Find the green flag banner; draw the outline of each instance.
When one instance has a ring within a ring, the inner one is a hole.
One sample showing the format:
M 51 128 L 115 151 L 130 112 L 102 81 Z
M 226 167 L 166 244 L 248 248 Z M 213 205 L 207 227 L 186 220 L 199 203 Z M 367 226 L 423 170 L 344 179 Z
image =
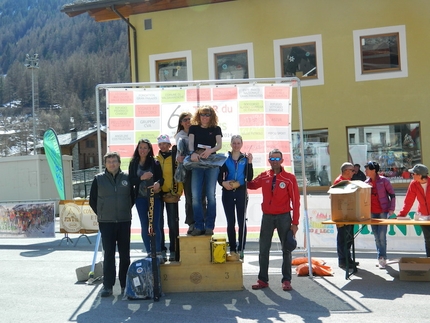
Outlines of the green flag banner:
M 44 132 L 43 142 L 44 148 L 47 158 L 50 169 L 52 175 L 58 192 L 61 200 L 65 200 L 65 189 L 64 180 L 63 163 L 62 159 L 60 146 L 58 140 L 56 132 L 51 128 L 50 128 Z

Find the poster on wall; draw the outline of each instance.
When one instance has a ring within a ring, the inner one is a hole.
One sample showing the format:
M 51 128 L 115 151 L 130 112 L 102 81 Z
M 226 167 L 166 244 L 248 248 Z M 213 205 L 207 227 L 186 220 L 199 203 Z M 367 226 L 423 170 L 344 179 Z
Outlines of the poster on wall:
M 15 203 L 4 203 L 0 202 L 0 238 L 40 238 L 55 237 L 55 202 L 37 202 Z
M 109 151 L 116 151 L 120 153 L 122 160 L 122 169 L 126 168 L 138 141 L 144 138 L 148 139 L 153 143 L 154 153 L 158 152 L 156 138 L 161 134 L 168 134 L 174 145 L 174 136 L 177 130 L 179 115 L 183 112 L 189 112 L 194 114 L 198 107 L 205 105 L 211 105 L 217 113 L 218 123 L 222 130 L 223 138 L 223 146 L 221 152 L 225 152 L 230 149 L 230 140 L 232 136 L 238 134 L 242 136 L 244 143 L 242 152 L 253 154 L 253 164 L 256 173 L 270 167 L 267 160 L 268 152 L 277 147 L 283 152 L 284 165 L 288 171 L 293 171 L 291 143 L 291 103 L 292 89 L 291 84 L 245 84 L 241 85 L 223 85 L 202 87 L 142 88 L 107 88 L 107 117 L 108 135 L 107 142 Z

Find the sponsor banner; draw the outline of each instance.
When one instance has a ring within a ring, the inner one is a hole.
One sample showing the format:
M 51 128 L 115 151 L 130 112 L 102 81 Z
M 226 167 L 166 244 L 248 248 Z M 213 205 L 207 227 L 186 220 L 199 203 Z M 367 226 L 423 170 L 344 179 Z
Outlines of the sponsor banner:
M 88 200 L 62 200 L 59 205 L 60 227 L 60 233 L 79 233 L 83 234 L 90 233 L 95 233 L 99 231 L 97 217 L 91 208 Z
M 50 202 L 36 202 L 14 203 L 0 202 L 0 238 L 40 238 L 55 237 L 55 201 Z

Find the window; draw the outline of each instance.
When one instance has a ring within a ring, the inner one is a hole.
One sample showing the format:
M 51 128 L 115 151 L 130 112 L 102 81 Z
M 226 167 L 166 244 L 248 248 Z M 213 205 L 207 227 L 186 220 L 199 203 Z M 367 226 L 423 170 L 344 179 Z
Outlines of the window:
M 157 82 L 178 81 L 187 81 L 187 62 L 186 58 L 177 58 L 179 59 L 162 60 L 156 61 Z
M 192 80 L 192 60 L 191 51 L 183 51 L 181 52 L 176 52 L 153 55 L 149 55 L 150 81 L 153 82 L 163 82 L 186 81 Z
M 352 134 L 360 139 L 355 143 L 349 143 L 350 162 L 362 165 L 369 161 L 375 161 L 379 163 L 381 169 L 380 173 L 385 176 L 389 177 L 392 182 L 403 182 L 406 180 L 402 178 L 402 173 L 416 164 L 422 162 L 421 152 L 420 123 L 409 123 L 407 124 L 393 124 L 373 126 L 355 127 L 348 128 L 348 135 L 350 139 Z
M 248 58 L 247 51 L 238 51 L 238 52 L 219 54 L 215 54 L 216 79 L 245 79 L 249 78 L 248 71 Z
M 248 43 L 244 44 L 234 45 L 229 46 L 217 47 L 208 49 L 208 57 L 209 79 L 243 79 L 254 78 L 254 66 L 253 47 L 252 43 Z
M 303 144 L 305 163 L 305 170 L 307 181 L 307 186 L 327 186 L 331 185 L 330 172 L 330 159 L 328 145 L 328 130 L 326 129 L 318 130 L 306 131 L 302 132 L 305 139 L 301 140 L 300 132 L 296 131 L 292 132 L 293 155 L 294 165 L 294 173 L 298 180 L 299 185 L 303 186 L 302 163 L 301 148 Z
M 309 36 L 276 40 L 274 40 L 275 77 L 297 77 L 304 81 L 300 84 L 303 86 L 316 85 L 323 85 L 324 83 L 323 63 L 322 54 L 322 40 L 321 35 L 312 35 L 314 36 Z
M 399 36 L 397 32 L 392 34 L 369 36 L 364 36 L 360 37 L 361 47 L 361 53 L 362 73 L 372 73 L 386 71 L 396 71 L 400 70 L 399 51 Z
M 408 76 L 405 26 L 395 26 L 391 27 L 387 27 L 353 31 L 354 52 L 356 81 L 362 81 L 384 79 L 404 77 Z
M 86 148 L 95 148 L 95 141 L 93 140 L 87 140 L 86 143 Z

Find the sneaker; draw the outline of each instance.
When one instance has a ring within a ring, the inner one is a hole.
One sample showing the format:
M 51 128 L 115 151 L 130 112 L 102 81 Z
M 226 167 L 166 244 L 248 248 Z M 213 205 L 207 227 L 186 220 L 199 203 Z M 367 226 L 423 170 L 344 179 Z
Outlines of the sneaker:
M 191 234 L 195 227 L 194 228 L 194 224 L 190 224 L 188 230 L 187 231 L 187 235 L 191 235 Z
M 164 264 L 165 262 L 164 258 L 161 253 L 157 253 L 157 255 L 156 255 L 159 260 L 160 265 L 161 264 Z
M 229 261 L 239 261 L 240 257 L 239 254 L 233 251 L 231 252 L 227 255 L 227 256 L 226 260 Z
M 386 265 L 386 260 L 383 258 L 379 258 L 378 261 L 378 265 L 380 269 L 385 269 Z
M 244 258 L 244 252 L 242 251 L 240 251 L 240 259 L 243 260 Z
M 206 229 L 205 231 L 205 235 L 208 236 L 212 236 L 214 233 L 213 229 Z
M 194 228 L 192 232 L 189 234 L 192 236 L 198 236 L 204 234 L 204 231 L 196 228 Z
M 174 251 L 173 251 L 171 252 L 170 253 L 169 258 L 169 262 L 175 261 L 176 255 Z
M 101 292 L 100 296 L 103 297 L 108 297 L 112 295 L 113 293 L 112 288 L 108 288 L 104 286 L 101 291 Z
M 161 253 L 162 257 L 164 261 L 163 263 L 167 261 L 167 251 L 165 250 L 164 249 Z
M 284 281 L 282 284 L 282 289 L 285 291 L 291 291 L 293 289 L 291 285 L 290 281 Z
M 252 284 L 252 289 L 255 290 L 261 289 L 269 287 L 269 284 L 260 280 L 257 280 L 257 284 L 253 285 Z

